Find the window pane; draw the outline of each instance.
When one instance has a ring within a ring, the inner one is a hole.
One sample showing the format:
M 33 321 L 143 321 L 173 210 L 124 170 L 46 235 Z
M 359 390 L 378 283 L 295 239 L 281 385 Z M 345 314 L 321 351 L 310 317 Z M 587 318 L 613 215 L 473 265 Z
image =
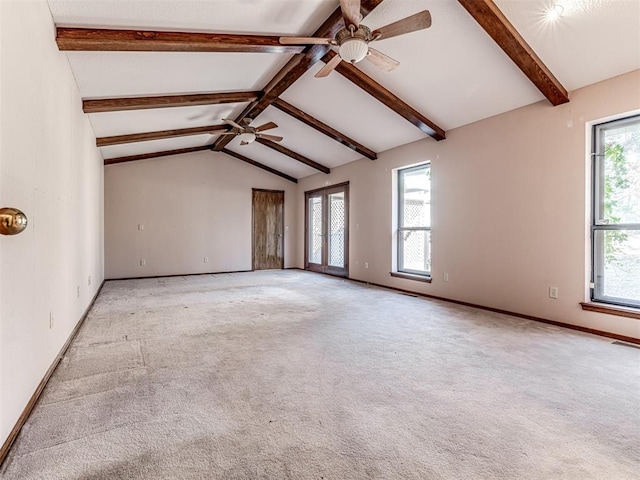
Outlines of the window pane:
M 599 182 L 598 193 L 601 199 L 598 212 L 596 222 L 601 224 L 640 223 L 640 118 L 632 121 L 627 121 L 601 126 L 599 140 L 598 153 L 604 153 L 604 157 L 599 157 L 598 171 L 601 178 Z
M 328 251 L 329 257 L 328 262 L 328 266 L 345 267 L 345 243 L 344 239 L 346 214 L 345 209 L 345 196 L 344 192 L 340 192 L 328 195 L 329 207 L 329 242 Z
M 401 210 L 400 227 L 430 227 L 430 168 L 426 166 L 419 169 L 413 169 L 400 172 L 402 177 Z
M 597 230 L 595 237 L 595 241 L 597 253 L 596 258 L 596 284 L 595 293 L 596 299 L 632 304 L 640 306 L 640 230 Z
M 430 272 L 431 266 L 430 243 L 430 231 L 425 230 L 398 231 L 399 252 L 400 256 L 398 266 L 399 271 L 413 271 L 419 273 L 426 273 Z
M 308 213 L 310 221 L 308 244 L 308 259 L 309 263 L 322 264 L 322 197 L 309 197 L 308 204 Z

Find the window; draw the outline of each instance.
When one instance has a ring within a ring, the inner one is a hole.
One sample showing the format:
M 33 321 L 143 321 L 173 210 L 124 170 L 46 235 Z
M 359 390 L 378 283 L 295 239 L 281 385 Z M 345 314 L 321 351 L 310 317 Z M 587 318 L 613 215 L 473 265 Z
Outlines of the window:
M 430 242 L 430 164 L 424 164 L 404 169 L 398 170 L 398 206 L 397 271 L 405 273 L 426 276 L 430 275 L 431 265 Z
M 593 126 L 593 206 L 591 231 L 592 251 L 592 300 L 624 306 L 640 307 L 640 115 Z

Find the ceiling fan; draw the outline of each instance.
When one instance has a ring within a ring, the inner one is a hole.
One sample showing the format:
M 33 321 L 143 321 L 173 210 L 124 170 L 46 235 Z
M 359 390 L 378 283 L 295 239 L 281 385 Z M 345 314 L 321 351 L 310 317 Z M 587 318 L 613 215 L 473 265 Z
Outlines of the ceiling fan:
M 354 64 L 366 58 L 378 67 L 387 72 L 391 71 L 398 66 L 399 62 L 375 49 L 368 46 L 369 42 L 382 40 L 431 27 L 431 16 L 429 11 L 425 10 L 380 28 L 373 31 L 366 26 L 360 23 L 361 16 L 360 12 L 361 0 L 340 0 L 341 11 L 345 22 L 345 27 L 338 31 L 334 38 L 310 37 L 280 37 L 280 43 L 292 45 L 303 44 L 325 44 L 339 46 L 339 53 L 318 72 L 314 77 L 326 77 L 336 68 L 340 61 L 344 60 Z
M 253 142 L 258 138 L 270 140 L 275 142 L 279 142 L 283 140 L 283 137 L 261 133 L 261 132 L 279 127 L 273 122 L 266 123 L 257 127 L 250 126 L 251 119 L 247 118 L 243 120 L 244 126 L 241 125 L 232 120 L 223 118 L 222 121 L 232 127 L 231 129 L 217 130 L 209 132 L 210 134 L 221 135 L 230 135 L 239 136 L 240 140 L 241 140 L 240 145 L 247 145 Z

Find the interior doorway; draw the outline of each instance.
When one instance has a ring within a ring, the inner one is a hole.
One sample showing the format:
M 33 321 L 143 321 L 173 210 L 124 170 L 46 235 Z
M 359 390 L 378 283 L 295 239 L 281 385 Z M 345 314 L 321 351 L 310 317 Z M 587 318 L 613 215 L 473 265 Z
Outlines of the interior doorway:
M 252 268 L 255 270 L 284 269 L 284 191 L 253 189 L 252 210 L 253 224 L 252 231 Z
M 311 191 L 305 192 L 305 269 L 338 276 L 348 277 L 349 197 L 349 182 Z

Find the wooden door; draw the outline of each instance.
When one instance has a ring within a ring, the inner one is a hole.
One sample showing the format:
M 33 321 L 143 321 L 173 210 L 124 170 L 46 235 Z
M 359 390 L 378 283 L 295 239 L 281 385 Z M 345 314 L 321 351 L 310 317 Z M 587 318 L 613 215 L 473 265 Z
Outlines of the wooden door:
M 278 191 L 253 189 L 253 242 L 252 266 L 254 270 L 279 269 L 284 269 L 284 191 Z

